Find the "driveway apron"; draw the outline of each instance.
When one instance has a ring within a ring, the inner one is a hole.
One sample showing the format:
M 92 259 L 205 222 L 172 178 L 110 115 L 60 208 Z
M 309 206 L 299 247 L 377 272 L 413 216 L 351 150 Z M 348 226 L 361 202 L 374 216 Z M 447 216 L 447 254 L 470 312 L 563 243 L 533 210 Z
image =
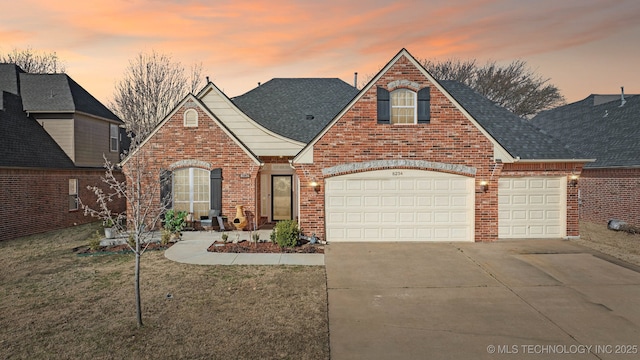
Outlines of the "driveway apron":
M 332 243 L 325 250 L 328 291 L 331 358 L 335 360 L 348 359 L 473 359 L 521 358 L 542 359 L 637 359 L 640 345 L 640 275 L 638 268 L 621 262 L 615 263 L 601 254 L 563 240 L 528 240 L 485 244 L 453 243 Z

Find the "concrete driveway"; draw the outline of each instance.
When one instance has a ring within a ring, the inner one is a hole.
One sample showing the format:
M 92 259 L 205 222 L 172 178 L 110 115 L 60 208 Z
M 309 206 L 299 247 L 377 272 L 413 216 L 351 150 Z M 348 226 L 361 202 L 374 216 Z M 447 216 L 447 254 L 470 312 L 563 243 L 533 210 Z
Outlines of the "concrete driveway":
M 328 282 L 329 320 L 331 356 L 333 360 L 356 359 L 635 359 L 640 357 L 640 273 L 631 265 L 612 262 L 603 255 L 563 240 L 529 240 L 481 244 L 445 243 L 392 243 L 374 244 L 334 243 L 326 247 L 325 260 Z

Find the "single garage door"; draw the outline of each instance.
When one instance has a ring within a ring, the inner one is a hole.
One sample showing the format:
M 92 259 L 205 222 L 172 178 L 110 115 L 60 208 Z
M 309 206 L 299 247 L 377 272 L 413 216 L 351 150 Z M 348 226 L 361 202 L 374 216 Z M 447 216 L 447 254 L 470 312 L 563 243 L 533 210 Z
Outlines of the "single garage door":
M 499 238 L 557 238 L 564 237 L 566 233 L 566 177 L 521 177 L 519 178 L 501 178 L 498 183 L 499 209 Z
M 327 241 L 474 241 L 474 178 L 432 171 L 410 170 L 377 170 L 334 177 L 325 179 L 325 206 Z

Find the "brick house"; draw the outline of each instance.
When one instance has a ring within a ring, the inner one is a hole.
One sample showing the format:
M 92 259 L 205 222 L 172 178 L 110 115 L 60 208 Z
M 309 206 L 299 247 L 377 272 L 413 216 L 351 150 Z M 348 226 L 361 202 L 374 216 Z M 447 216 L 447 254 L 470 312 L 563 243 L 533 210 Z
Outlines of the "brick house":
M 578 236 L 578 192 L 572 177 L 580 175 L 582 168 L 589 160 L 542 133 L 527 122 L 457 82 L 435 80 L 404 48 L 361 91 L 337 79 L 275 79 L 237 98 L 229 99 L 212 82 L 196 95 L 190 94 L 161 122 L 141 146 L 141 151 L 149 151 L 153 168 L 162 179 L 171 179 L 167 188 L 174 208 L 193 212 L 197 218 L 215 208 L 233 219 L 236 205 L 243 205 L 253 224 L 286 219 L 297 219 L 305 233 L 332 241 L 492 241 L 502 238 L 556 238 Z
M 640 95 L 592 95 L 583 100 L 540 113 L 532 119 L 533 123 L 547 133 L 562 139 L 572 148 L 598 160 L 585 165 L 579 181 L 580 218 L 589 221 L 604 223 L 611 219 L 619 219 L 635 225 L 640 225 L 640 141 Z
M 0 64 L 0 166 L 0 219 L 0 241 L 89 222 L 96 220 L 85 216 L 78 206 L 78 197 L 87 202 L 93 198 L 85 186 L 100 184 L 100 177 L 104 175 L 103 153 L 112 161 L 119 161 L 119 134 L 122 121 L 66 74 L 27 74 L 14 64 Z M 115 203 L 114 210 L 123 212 L 125 204 L 121 201 Z

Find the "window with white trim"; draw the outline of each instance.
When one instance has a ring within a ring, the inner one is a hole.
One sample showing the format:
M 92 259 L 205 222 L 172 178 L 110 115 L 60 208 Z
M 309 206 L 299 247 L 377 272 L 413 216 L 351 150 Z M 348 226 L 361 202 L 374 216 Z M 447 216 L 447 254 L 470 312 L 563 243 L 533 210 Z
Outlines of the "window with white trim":
M 407 89 L 397 89 L 390 93 L 391 107 L 391 124 L 415 124 L 417 119 L 416 102 L 416 93 Z
M 180 211 L 185 211 L 193 213 L 195 219 L 199 219 L 202 216 L 208 216 L 210 208 L 210 172 L 206 170 L 198 168 L 186 168 L 173 171 L 173 209 Z
M 78 197 L 78 179 L 69 179 L 68 186 L 69 184 L 68 192 L 69 190 L 68 196 L 69 210 L 71 211 L 78 210 L 79 206 Z
M 112 124 L 110 124 L 110 151 L 113 152 L 118 152 L 119 148 L 119 129 L 118 125 Z
M 198 114 L 196 110 L 193 109 L 189 109 L 185 111 L 184 116 L 184 126 L 187 127 L 197 127 L 198 125 Z

